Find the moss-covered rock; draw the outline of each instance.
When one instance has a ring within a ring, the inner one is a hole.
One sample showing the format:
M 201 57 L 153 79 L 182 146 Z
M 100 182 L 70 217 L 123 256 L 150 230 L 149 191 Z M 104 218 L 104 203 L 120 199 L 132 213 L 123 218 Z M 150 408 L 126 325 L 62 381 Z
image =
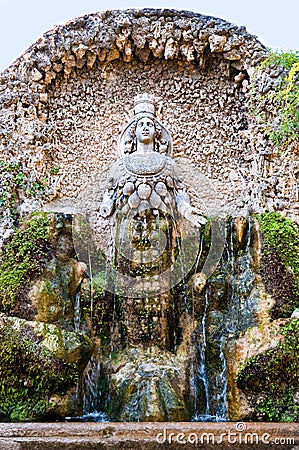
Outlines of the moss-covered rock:
M 281 331 L 285 339 L 275 347 L 263 353 L 250 358 L 239 372 L 236 379 L 238 387 L 247 395 L 254 410 L 253 419 L 269 421 L 286 421 L 297 422 L 299 419 L 299 379 L 298 375 L 299 371 L 299 319 L 290 319 L 282 326 Z
M 110 400 L 108 408 L 108 414 L 112 417 L 116 417 L 122 421 L 183 421 L 188 420 L 189 414 L 186 404 L 186 385 L 185 366 L 184 359 L 176 356 L 168 352 L 162 351 L 156 347 L 152 347 L 148 352 L 138 349 L 131 349 L 131 351 L 122 353 L 112 361 L 109 369 L 110 373 Z
M 0 311 L 13 316 L 52 323 L 59 323 L 66 327 L 73 327 L 75 295 L 84 276 L 85 266 L 74 258 L 75 252 L 72 237 L 72 223 L 70 215 L 40 212 L 31 214 L 9 239 L 0 255 Z
M 271 311 L 271 317 L 275 319 L 282 317 L 290 317 L 294 309 L 299 307 L 299 236 L 298 227 L 289 219 L 282 216 L 276 212 L 262 213 L 258 218 L 260 224 L 262 236 L 262 263 L 261 272 L 267 290 L 273 298 L 275 303 Z
M 85 335 L 81 333 L 72 331 L 67 331 L 55 325 L 42 322 L 31 322 L 27 321 L 26 324 L 34 329 L 34 332 L 40 340 L 40 345 L 41 345 L 49 350 L 58 357 L 69 363 L 77 363 L 79 368 L 84 368 L 91 354 L 93 347 L 92 341 Z M 16 322 L 18 319 L 15 319 L 15 324 Z
M 25 317 L 32 316 L 33 309 L 26 298 L 26 292 L 32 279 L 40 274 L 52 250 L 52 246 L 49 242 L 50 235 L 49 230 L 49 220 L 48 216 L 42 213 L 32 214 L 14 234 L 3 249 L 0 255 L 0 310 L 14 315 L 19 315 Z
M 48 402 L 55 393 L 59 396 L 64 395 L 77 383 L 79 373 L 84 365 L 84 359 L 88 359 L 92 346 L 86 337 L 74 335 L 70 337 L 69 333 L 62 334 L 60 329 L 52 325 L 51 331 L 46 325 L 6 316 L 2 314 L 0 319 L 0 419 L 14 421 L 41 420 L 49 417 L 48 407 L 50 410 L 50 416 L 53 416 L 53 405 Z M 56 345 L 51 347 L 48 342 L 55 340 Z
M 40 277 L 32 283 L 32 286 L 28 295 L 36 309 L 35 320 L 51 323 L 60 323 L 63 327 L 72 326 L 74 318 L 74 301 L 76 293 L 82 281 L 84 274 L 84 266 L 72 258 L 66 261 L 61 261 L 55 256 L 46 266 Z
M 261 309 L 259 313 L 258 321 L 258 325 L 250 328 L 245 331 L 236 339 L 230 339 L 227 343 L 225 350 L 227 365 L 227 375 L 228 399 L 229 416 L 231 420 L 253 420 L 254 416 L 256 417 L 254 406 L 251 401 L 251 394 L 247 390 L 243 391 L 240 386 L 236 381 L 237 374 L 241 372 L 246 365 L 248 361 L 273 349 L 284 339 L 280 332 L 280 326 L 284 321 L 279 320 L 270 322 L 270 318 L 265 315 L 264 311 L 267 305 L 267 298 L 265 298 Z
M 81 414 L 80 402 L 74 395 L 77 380 L 84 368 L 92 352 L 93 344 L 88 337 L 74 330 L 74 315 L 75 297 L 85 272 L 85 265 L 76 260 L 72 236 L 72 216 L 58 213 L 41 212 L 31 214 L 6 242 L 0 256 L 0 332 L 0 369 L 1 377 L 0 420 L 38 420 L 62 417 L 68 408 L 68 415 Z

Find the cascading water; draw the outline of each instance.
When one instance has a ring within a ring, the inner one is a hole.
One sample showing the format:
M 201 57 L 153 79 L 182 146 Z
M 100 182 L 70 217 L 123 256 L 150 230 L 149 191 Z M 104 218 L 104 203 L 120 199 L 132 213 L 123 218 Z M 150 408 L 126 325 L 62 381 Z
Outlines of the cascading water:
M 220 338 L 219 346 L 220 350 L 220 358 L 222 370 L 216 377 L 216 384 L 218 393 L 216 398 L 219 406 L 216 411 L 216 417 L 218 421 L 225 420 L 227 413 L 227 367 L 225 355 L 224 350 L 225 341 L 225 337 L 223 334 Z
M 107 422 L 111 420 L 109 418 L 105 413 L 100 411 L 101 405 L 103 401 L 103 395 L 105 388 L 102 383 L 105 379 L 105 375 L 103 377 L 101 360 L 98 354 L 94 353 L 91 357 L 82 375 L 82 393 L 83 415 L 75 419 L 79 421 Z
M 79 290 L 76 294 L 75 298 L 74 311 L 74 326 L 76 331 L 80 331 L 80 318 L 81 314 L 80 301 L 80 292 Z
M 201 324 L 201 341 L 199 345 L 199 364 L 196 377 L 198 378 L 199 382 L 198 384 L 199 386 L 195 393 L 195 401 L 197 400 L 198 390 L 201 388 L 203 392 L 204 406 L 203 412 L 201 415 L 197 410 L 197 404 L 195 410 L 194 421 L 204 421 L 205 417 L 209 417 L 210 412 L 209 397 L 209 385 L 207 376 L 206 365 L 206 325 L 208 305 L 208 294 L 206 290 L 204 298 L 205 298 L 205 304 Z
M 224 334 L 217 338 L 214 342 L 213 357 L 218 360 L 218 368 L 217 372 L 211 374 L 209 367 L 211 365 L 210 356 L 208 349 L 209 343 L 207 333 L 207 328 L 209 301 L 209 289 L 205 290 L 205 306 L 201 323 L 201 334 L 199 347 L 198 351 L 199 355 L 199 361 L 196 375 L 195 376 L 198 380 L 196 384 L 197 386 L 194 399 L 194 409 L 195 413 L 192 419 L 194 421 L 220 421 L 227 420 L 226 417 L 227 408 L 226 404 L 227 400 L 227 374 L 226 361 L 224 351 L 225 338 Z
M 231 219 L 227 224 L 227 237 L 225 251 L 218 267 L 206 284 L 202 301 L 204 305 L 201 315 L 200 326 L 197 331 L 197 342 L 199 342 L 197 349 L 198 363 L 194 365 L 195 377 L 198 381 L 193 384 L 197 387 L 193 390 L 194 406 L 193 421 L 220 421 L 227 420 L 227 393 L 228 389 L 227 378 L 226 346 L 235 340 L 242 330 L 253 324 L 253 313 L 255 309 L 255 297 L 250 294 L 254 284 L 255 276 L 252 266 L 251 253 L 252 227 L 251 219 L 243 219 L 242 237 L 238 236 L 237 229 L 237 221 Z

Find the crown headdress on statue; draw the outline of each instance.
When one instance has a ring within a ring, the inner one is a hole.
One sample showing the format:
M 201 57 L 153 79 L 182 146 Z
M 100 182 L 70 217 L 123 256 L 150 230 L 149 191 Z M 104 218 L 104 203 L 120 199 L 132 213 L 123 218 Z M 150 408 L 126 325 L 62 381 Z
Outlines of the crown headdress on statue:
M 159 121 L 155 116 L 156 104 L 155 97 L 147 93 L 143 93 L 137 95 L 134 99 L 134 116 L 121 132 L 118 144 L 118 152 L 120 156 L 132 153 L 136 150 L 134 140 L 131 133 L 132 127 L 136 126 L 137 121 L 144 116 L 149 117 L 155 122 L 155 129 L 159 128 L 159 137 L 156 138 L 155 145 L 156 151 L 162 152 L 170 156 L 172 155 L 172 140 L 169 132 Z
M 134 114 L 136 115 L 142 113 L 146 113 L 150 114 L 155 115 L 155 103 L 154 98 L 152 95 L 145 93 L 141 94 L 138 94 L 134 99 Z

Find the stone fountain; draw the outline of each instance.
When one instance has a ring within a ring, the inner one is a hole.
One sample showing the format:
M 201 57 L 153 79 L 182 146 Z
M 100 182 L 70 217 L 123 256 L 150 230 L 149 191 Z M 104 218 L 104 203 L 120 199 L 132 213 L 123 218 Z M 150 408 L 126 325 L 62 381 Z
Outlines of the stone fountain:
M 289 151 L 283 156 L 275 151 L 250 112 L 253 82 L 262 91 L 266 78 L 269 89 L 277 84 L 277 72 L 269 70 L 254 79 L 253 70 L 267 55 L 266 49 L 244 29 L 219 19 L 188 12 L 150 9 L 102 12 L 82 17 L 50 30 L 1 75 L 1 196 L 0 313 L 2 390 L 0 417 L 6 421 L 46 420 L 148 422 L 214 422 L 268 420 L 297 421 L 298 384 L 295 374 L 298 294 L 298 153 Z M 283 361 L 291 361 L 285 371 Z M 273 384 L 267 383 L 269 370 Z M 262 115 L 265 105 L 258 104 Z

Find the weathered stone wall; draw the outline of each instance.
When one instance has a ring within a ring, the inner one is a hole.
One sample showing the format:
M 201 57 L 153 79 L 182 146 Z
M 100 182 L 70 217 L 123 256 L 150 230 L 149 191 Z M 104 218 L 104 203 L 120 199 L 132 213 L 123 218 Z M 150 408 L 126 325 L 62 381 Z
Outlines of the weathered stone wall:
M 50 198 L 76 196 L 84 184 L 101 178 L 98 173 L 116 158 L 116 146 L 119 133 L 127 119 L 126 112 L 132 107 L 134 94 L 147 91 L 154 95 L 160 107 L 160 117 L 168 127 L 174 139 L 174 155 L 188 157 L 213 183 L 220 195 L 226 211 L 234 215 L 246 213 L 250 208 L 254 210 L 272 208 L 281 210 L 296 219 L 298 204 L 298 156 L 295 152 L 282 156 L 273 152 L 247 108 L 249 85 L 253 67 L 265 57 L 266 49 L 242 27 L 238 27 L 222 20 L 193 13 L 147 9 L 149 10 L 108 11 L 77 18 L 48 32 L 1 75 L 0 86 L 2 110 L 0 125 L 2 159 L 14 157 L 24 161 L 26 166 L 37 178 L 48 177 Z M 268 88 L 280 74 L 275 70 L 262 76 L 260 89 Z
M 126 113 L 133 105 L 133 97 L 140 92 L 149 92 L 155 96 L 160 109 L 160 118 L 169 129 L 174 141 L 174 156 L 187 156 L 213 183 L 229 213 L 240 214 L 246 212 L 251 201 L 248 184 L 256 174 L 251 155 L 257 150 L 253 143 L 246 103 L 248 80 L 254 66 L 263 59 L 266 53 L 265 48 L 242 27 L 238 27 L 221 20 L 192 13 L 166 10 L 133 10 L 103 12 L 75 19 L 47 33 L 2 74 L 0 89 L 3 108 L 1 120 L 1 152 L 5 159 L 13 156 L 25 162 L 27 167 L 39 178 L 48 176 L 50 197 L 74 197 L 94 177 L 99 180 L 97 173 L 116 158 L 116 147 L 119 134 L 127 120 Z
M 261 210 L 279 211 L 288 216 L 298 223 L 299 213 L 299 155 L 298 136 L 289 143 L 288 148 L 276 148 L 267 136 L 278 129 L 280 119 L 278 115 L 282 106 L 271 100 L 277 93 L 276 89 L 281 86 L 283 81 L 288 74 L 287 70 L 277 64 L 273 64 L 255 72 L 247 105 L 252 112 L 249 138 L 251 143 L 252 151 L 251 158 L 252 170 L 251 195 L 254 204 L 258 204 Z

